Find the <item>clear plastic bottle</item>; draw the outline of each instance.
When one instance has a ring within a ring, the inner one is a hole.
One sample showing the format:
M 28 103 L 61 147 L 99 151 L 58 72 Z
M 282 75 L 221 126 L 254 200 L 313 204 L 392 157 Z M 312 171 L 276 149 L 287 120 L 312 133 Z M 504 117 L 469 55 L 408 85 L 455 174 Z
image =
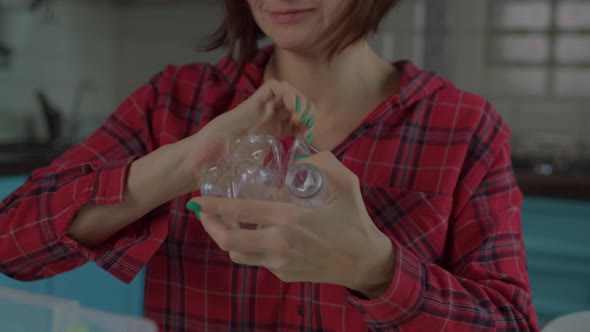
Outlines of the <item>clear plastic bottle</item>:
M 321 206 L 328 199 L 330 191 L 325 175 L 315 166 L 309 163 L 297 162 L 302 156 L 307 156 L 317 152 L 302 139 L 297 137 L 286 155 L 282 143 L 272 136 L 264 135 L 249 134 L 229 140 L 226 156 L 216 165 L 207 169 L 203 172 L 200 190 L 202 196 L 264 200 L 271 201 L 290 202 L 299 206 L 311 208 Z M 237 220 L 224 220 L 229 226 L 237 228 L 256 228 L 256 225 L 241 222 Z
M 247 134 L 242 136 L 230 139 L 227 145 L 226 157 L 220 160 L 217 164 L 207 169 L 203 172 L 200 189 L 202 196 L 215 197 L 267 200 L 279 200 L 287 195 L 280 195 L 283 182 L 283 149 L 280 141 L 273 137 L 268 135 Z M 225 223 L 234 228 L 255 228 L 257 226 L 235 220 L 224 220 Z
M 317 153 L 317 150 L 305 143 L 305 141 L 297 136 L 290 150 L 289 164 L 285 180 L 285 184 L 291 196 L 291 202 L 299 206 L 309 208 L 322 206 L 328 200 L 330 193 L 330 186 L 324 173 L 318 168 L 310 163 L 296 162 L 303 157 Z

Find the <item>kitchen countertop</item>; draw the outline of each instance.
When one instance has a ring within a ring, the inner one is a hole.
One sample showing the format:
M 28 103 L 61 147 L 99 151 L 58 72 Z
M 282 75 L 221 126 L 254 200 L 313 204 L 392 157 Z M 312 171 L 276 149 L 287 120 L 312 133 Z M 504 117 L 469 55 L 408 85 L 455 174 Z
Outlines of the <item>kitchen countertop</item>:
M 528 171 L 520 171 L 516 170 L 515 172 L 519 186 L 525 196 L 535 196 L 555 198 L 581 200 L 590 201 L 590 174 L 586 175 L 568 175 L 564 174 L 548 175 L 541 175 Z
M 0 144 L 0 176 L 8 176 L 29 174 L 29 173 L 38 168 L 48 165 L 64 151 L 63 149 L 55 149 L 50 146 L 43 144 Z
M 524 195 L 567 199 L 584 200 L 590 201 L 590 160 L 581 158 L 573 160 L 561 160 L 557 158 L 540 158 L 536 160 L 522 156 L 513 156 L 512 161 L 513 166 L 518 183 Z
M 38 159 L 34 160 L 15 162 L 3 162 L 5 161 L 0 162 L 0 177 L 5 176 L 26 175 L 30 173 L 34 170 L 45 166 L 49 164 L 52 160 L 45 160 Z
M 585 200 L 590 201 L 590 172 L 582 173 L 585 175 L 572 175 L 564 174 L 542 175 L 536 173 L 527 167 L 519 168 L 521 161 L 514 161 L 515 173 L 519 185 L 522 191 L 525 196 L 536 196 L 568 199 Z M 51 148 L 45 145 L 0 145 L 0 176 L 6 176 L 23 175 L 28 174 L 36 169 L 47 165 L 54 159 L 59 156 L 62 152 Z

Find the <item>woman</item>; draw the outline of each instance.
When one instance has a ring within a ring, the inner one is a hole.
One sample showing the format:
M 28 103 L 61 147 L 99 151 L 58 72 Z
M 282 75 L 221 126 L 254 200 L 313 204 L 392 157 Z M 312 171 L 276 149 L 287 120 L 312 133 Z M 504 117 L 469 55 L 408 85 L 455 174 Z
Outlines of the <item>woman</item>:
M 230 57 L 216 66 L 201 64 L 167 68 L 127 99 L 96 133 L 46 167 L 34 172 L 28 182 L 3 203 L 0 216 L 0 270 L 19 281 L 43 278 L 75 268 L 91 260 L 124 282 L 130 282 L 146 263 L 145 315 L 158 323 L 162 331 L 364 331 L 538 331 L 537 320 L 531 299 L 520 221 L 521 196 L 510 168 L 509 130 L 485 99 L 457 89 L 449 81 L 402 61 L 392 65 L 379 58 L 367 45 L 367 38 L 396 0 L 225 0 L 225 21 L 212 43 L 212 48 L 227 46 L 238 51 L 237 62 Z M 198 198 L 199 171 L 218 157 L 228 137 L 253 129 L 282 137 L 302 135 L 322 152 L 304 160 L 321 168 L 331 181 L 332 197 L 322 208 L 305 209 L 284 203 Z M 228 229 L 217 217 L 234 217 L 265 226 L 258 230 Z M 258 51 L 255 43 L 265 34 L 275 45 Z

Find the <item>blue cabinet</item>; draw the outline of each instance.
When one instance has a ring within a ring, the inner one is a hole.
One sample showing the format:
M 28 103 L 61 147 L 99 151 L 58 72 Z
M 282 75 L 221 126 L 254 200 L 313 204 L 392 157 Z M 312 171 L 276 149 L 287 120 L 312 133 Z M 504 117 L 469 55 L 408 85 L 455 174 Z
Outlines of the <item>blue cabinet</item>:
M 126 315 L 141 316 L 143 311 L 143 296 L 145 275 L 143 271 L 133 282 L 128 285 L 119 281 L 92 263 L 89 263 L 77 269 L 45 280 L 30 282 L 18 282 L 0 274 L 0 286 L 40 293 L 76 300 L 85 306 L 105 311 L 114 312 Z M 4 199 L 8 194 L 20 186 L 27 177 L 6 177 L 0 178 L 0 200 Z
M 12 192 L 19 187 L 25 182 L 26 178 L 25 176 L 12 176 L 10 177 L 0 177 L 0 201 L 2 200 Z
M 143 310 L 144 278 L 144 273 L 139 274 L 132 283 L 128 284 L 123 283 L 95 265 L 94 263 L 87 263 L 87 264 L 75 270 L 65 273 L 59 275 L 49 279 L 49 294 L 60 297 L 67 298 L 79 301 L 81 305 L 101 310 L 134 316 L 142 316 Z
M 576 311 L 590 310 L 590 240 L 588 236 L 590 232 L 590 203 L 531 197 L 526 197 L 523 209 L 523 224 L 525 244 L 527 248 L 529 273 L 535 306 L 541 320 L 546 321 L 559 315 Z

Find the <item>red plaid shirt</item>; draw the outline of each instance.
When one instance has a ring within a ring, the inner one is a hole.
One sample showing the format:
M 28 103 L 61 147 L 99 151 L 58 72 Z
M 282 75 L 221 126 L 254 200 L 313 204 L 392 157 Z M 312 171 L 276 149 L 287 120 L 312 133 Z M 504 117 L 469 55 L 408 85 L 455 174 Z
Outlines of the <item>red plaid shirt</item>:
M 538 331 L 537 320 L 531 298 L 520 219 L 521 195 L 511 168 L 508 129 L 489 103 L 477 96 L 457 89 L 450 82 L 430 72 L 424 72 L 408 62 L 395 63 L 404 77 L 398 91 L 374 110 L 359 127 L 332 152 L 359 177 L 366 206 L 377 227 L 391 238 L 396 250 L 395 273 L 388 291 L 379 299 L 366 300 L 338 285 L 305 283 L 283 283 L 266 269 L 237 265 L 210 238 L 192 213 L 184 205 L 196 193 L 184 195 L 154 210 L 100 246 L 90 250 L 66 235 L 76 213 L 85 204 L 116 204 L 123 200 L 127 173 L 131 162 L 155 149 L 192 135 L 217 115 L 231 109 L 251 95 L 261 83 L 263 70 L 272 49 L 261 50 L 237 85 L 231 84 L 236 66 L 198 64 L 167 68 L 128 98 L 93 135 L 44 168 L 34 171 L 27 183 L 4 201 L 0 207 L 0 272 L 20 280 L 45 278 L 77 267 L 90 260 L 124 282 L 130 282 L 147 263 L 145 315 L 157 322 L 163 331 Z

